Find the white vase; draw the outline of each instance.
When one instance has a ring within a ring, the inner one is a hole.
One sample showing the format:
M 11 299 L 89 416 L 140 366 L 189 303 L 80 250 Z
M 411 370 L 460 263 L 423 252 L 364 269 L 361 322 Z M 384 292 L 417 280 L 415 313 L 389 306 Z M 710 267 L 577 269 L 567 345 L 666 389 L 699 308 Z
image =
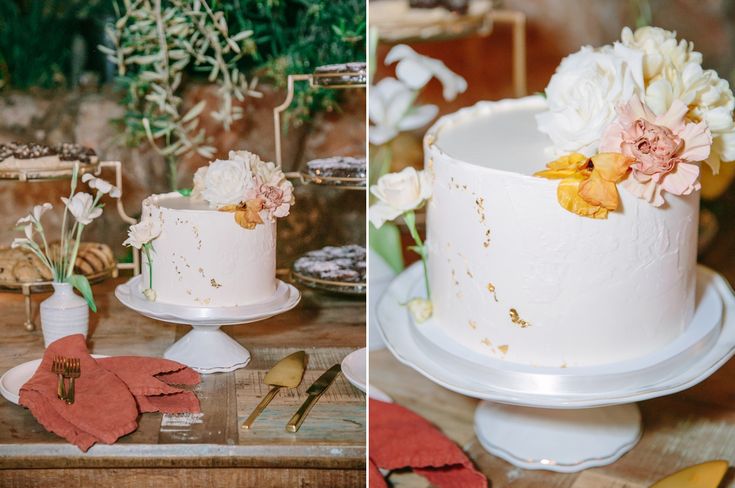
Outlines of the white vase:
M 40 315 L 45 347 L 63 337 L 76 334 L 82 334 L 86 337 L 88 332 L 89 314 L 88 306 L 85 300 L 74 292 L 72 285 L 68 283 L 53 283 L 54 293 L 40 304 Z

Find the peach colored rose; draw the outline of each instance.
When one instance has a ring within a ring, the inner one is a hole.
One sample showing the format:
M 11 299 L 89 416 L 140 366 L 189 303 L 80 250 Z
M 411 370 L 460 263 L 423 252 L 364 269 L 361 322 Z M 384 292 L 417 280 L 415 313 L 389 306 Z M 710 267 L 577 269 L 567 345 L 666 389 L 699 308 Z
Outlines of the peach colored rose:
M 643 198 L 656 206 L 660 206 L 665 202 L 661 192 L 665 191 L 677 195 L 686 195 L 701 189 L 698 180 L 700 163 L 708 158 L 712 141 L 711 133 L 705 122 L 695 123 L 687 123 L 685 119 L 688 108 L 682 101 L 675 100 L 667 112 L 658 117 L 635 95 L 628 103 L 617 107 L 617 119 L 604 131 L 600 144 L 600 152 L 619 152 L 633 159 L 630 176 L 621 182 L 622 186 L 639 198 Z

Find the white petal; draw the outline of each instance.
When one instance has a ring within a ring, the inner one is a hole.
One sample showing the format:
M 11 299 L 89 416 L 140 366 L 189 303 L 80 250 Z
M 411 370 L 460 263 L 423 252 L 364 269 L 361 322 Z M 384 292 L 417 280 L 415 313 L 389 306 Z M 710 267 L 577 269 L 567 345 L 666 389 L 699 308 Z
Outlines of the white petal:
M 418 129 L 426 125 L 434 119 L 438 113 L 439 110 L 437 106 L 429 104 L 413 107 L 398 124 L 398 128 L 403 131 Z

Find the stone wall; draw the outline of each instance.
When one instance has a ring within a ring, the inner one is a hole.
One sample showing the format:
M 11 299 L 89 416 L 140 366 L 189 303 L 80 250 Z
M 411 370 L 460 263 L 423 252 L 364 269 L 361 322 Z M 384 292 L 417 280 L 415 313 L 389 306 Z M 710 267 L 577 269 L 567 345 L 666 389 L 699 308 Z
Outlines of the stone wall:
M 0 141 L 77 142 L 94 148 L 103 160 L 120 160 L 123 164 L 123 201 L 128 214 L 136 216 L 140 213 L 140 203 L 148 194 L 169 191 L 164 160 L 145 144 L 138 147 L 127 147 L 119 131 L 111 121 L 122 116 L 123 112 L 110 88 L 99 90 L 85 90 L 70 92 L 5 92 L 0 99 Z M 365 243 L 365 192 L 344 191 L 297 185 L 297 203 L 289 217 L 279 222 L 279 266 L 288 266 L 295 257 L 308 250 L 328 244 Z M 344 91 L 340 113 L 319 113 L 310 123 L 288 128 L 284 133 L 284 171 L 295 171 L 312 158 L 336 155 L 365 155 L 365 99 L 364 90 Z M 264 96 L 259 99 L 251 98 L 242 103 L 246 115 L 227 132 L 204 116 L 201 124 L 212 138 L 218 157 L 224 157 L 230 149 L 248 149 L 268 159 L 274 158 L 274 137 L 272 108 L 284 99 L 286 94 L 269 86 L 260 86 Z M 57 213 L 48 217 L 48 228 L 52 236 L 58 234 L 61 205 L 59 198 L 68 194 L 68 181 L 22 183 L 0 181 L 0 245 L 8 245 L 17 233 L 12 229 L 18 217 L 25 215 L 34 204 L 49 201 L 55 205 Z M 105 214 L 86 230 L 85 239 L 104 242 L 110 245 L 118 256 L 123 257 L 129 252 L 121 246 L 127 227 L 117 215 L 111 201 Z M 184 97 L 186 106 L 192 106 L 202 99 L 210 100 L 213 108 L 216 103 L 215 86 L 195 85 L 188 88 Z M 180 161 L 178 179 L 180 187 L 190 187 L 193 172 L 207 161 L 197 156 Z M 114 174 L 109 173 L 102 176 L 112 181 Z

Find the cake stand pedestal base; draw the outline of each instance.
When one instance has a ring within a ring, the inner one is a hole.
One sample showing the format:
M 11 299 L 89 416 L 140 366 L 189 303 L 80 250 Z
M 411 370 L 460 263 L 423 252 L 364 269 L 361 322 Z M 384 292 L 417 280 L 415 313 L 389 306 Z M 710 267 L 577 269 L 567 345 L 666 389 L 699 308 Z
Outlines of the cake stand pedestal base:
M 193 329 L 166 350 L 163 357 L 187 365 L 198 372 L 205 374 L 221 372 L 229 372 L 246 367 L 250 360 L 251 356 L 248 350 L 221 330 L 218 326 L 209 326 L 203 327 L 192 325 Z
M 484 401 L 478 405 L 475 414 L 475 432 L 482 446 L 491 453 L 523 469 L 538 469 L 569 473 L 609 464 L 617 460 L 636 445 L 642 434 L 641 414 L 636 404 L 630 404 L 575 410 L 547 409 L 517 406 Z

